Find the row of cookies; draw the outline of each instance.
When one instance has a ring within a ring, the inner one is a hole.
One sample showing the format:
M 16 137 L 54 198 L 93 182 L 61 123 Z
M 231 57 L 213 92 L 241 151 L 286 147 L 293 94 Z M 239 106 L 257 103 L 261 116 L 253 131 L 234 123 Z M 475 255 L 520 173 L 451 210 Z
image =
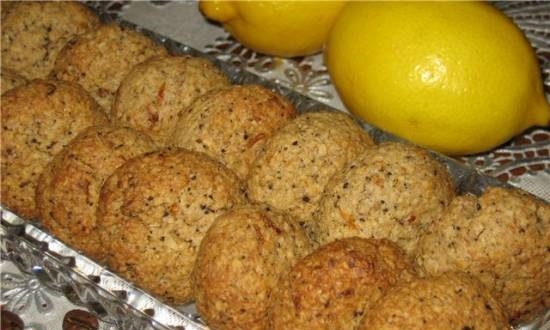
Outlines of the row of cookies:
M 58 168 L 58 182 L 52 185 L 52 170 L 43 173 L 39 189 L 45 184 L 51 194 L 37 193 L 44 202 L 44 208 L 53 214 L 68 207 L 76 211 L 99 198 L 97 221 L 90 230 L 83 230 L 92 223 L 79 223 L 79 214 L 58 217 L 68 225 L 60 230 L 72 230 L 66 240 L 77 238 L 75 244 L 96 242 L 97 251 L 105 254 L 109 265 L 116 271 L 141 286 L 173 303 L 197 299 L 199 311 L 210 324 L 220 329 L 261 327 L 267 321 L 282 326 L 292 324 L 305 329 L 307 325 L 327 324 L 327 328 L 335 328 L 332 308 L 342 309 L 339 321 L 344 329 L 359 322 L 363 314 L 370 315 L 363 297 L 385 297 L 386 291 L 400 283 L 402 268 L 411 272 L 399 287 L 404 291 L 416 275 L 402 250 L 393 243 L 371 239 L 356 243 L 339 240 L 326 245 L 295 265 L 298 260 L 309 253 L 314 245 L 293 217 L 264 208 L 248 206 L 243 187 L 236 175 L 220 164 L 203 154 L 180 149 L 164 149 L 133 158 L 120 152 L 138 147 L 136 153 L 143 152 L 152 146 L 137 141 L 147 141 L 145 137 L 131 139 L 126 128 L 92 127 L 80 135 L 63 150 L 48 169 Z M 462 279 L 466 297 L 475 296 L 473 311 L 479 312 L 479 306 L 492 306 L 483 318 L 477 320 L 477 314 L 463 314 L 464 318 L 451 318 L 449 322 L 472 325 L 503 324 L 505 314 L 494 300 L 471 279 Z M 305 286 L 278 284 L 279 276 L 291 270 L 288 276 L 300 272 L 301 267 L 305 267 L 306 275 L 298 275 Z M 288 294 L 303 296 L 305 291 L 311 294 L 300 299 L 311 299 L 313 303 L 301 305 L 299 317 L 294 317 L 297 307 L 288 303 Z M 238 307 L 238 324 L 217 325 L 216 317 L 226 318 Z M 109 174 L 110 159 L 124 163 L 109 176 L 101 189 L 97 184 L 102 175 Z M 255 320 L 254 326 L 246 322 L 251 305 L 264 314 L 264 320 Z M 337 250 L 349 257 L 344 264 L 335 261 L 333 252 L 324 255 L 321 251 L 333 251 L 329 246 L 338 246 Z M 327 269 L 305 265 L 309 259 L 324 258 Z M 363 251 L 379 245 L 382 252 L 373 253 Z M 356 275 L 347 281 L 341 271 L 349 271 Z M 398 273 L 392 275 L 391 267 L 402 264 Z M 424 280 L 426 290 L 433 290 L 429 280 Z M 396 255 L 387 262 L 383 262 L 388 253 Z M 225 304 L 213 310 L 203 306 L 219 306 L 222 300 Z M 88 192 L 99 191 L 99 196 L 89 196 Z M 311 269 L 319 278 L 309 278 Z M 58 228 L 50 227 L 53 232 L 63 234 Z M 447 307 L 446 311 L 453 315 L 453 307 Z M 367 290 L 380 290 L 377 296 Z M 72 195 L 81 201 L 68 200 Z M 432 277 L 437 284 L 441 277 Z M 433 318 L 436 325 L 442 318 Z M 344 270 L 333 266 L 343 264 Z M 272 305 L 280 309 L 273 313 Z M 368 301 L 374 304 L 378 299 Z
M 174 128 L 177 116 L 194 98 L 210 89 L 228 85 L 227 79 L 208 61 L 187 56 L 168 56 L 165 49 L 140 33 L 111 24 L 103 25 L 91 11 L 78 2 L 2 2 L 2 139 L 4 143 L 2 150 L 2 202 L 25 218 L 38 218 L 34 200 L 35 184 L 45 164 L 85 127 L 111 122 L 118 126 L 132 127 L 151 135 L 154 141 L 163 144 Z M 116 101 L 116 106 L 112 106 L 121 81 L 129 76 Z M 155 55 L 160 55 L 138 68 L 134 67 Z M 116 116 L 111 116 L 111 108 L 115 108 Z
M 255 186 L 249 174 L 246 186 L 230 170 L 203 154 L 180 149 L 164 149 L 131 159 L 135 154 L 121 155 L 117 152 L 136 144 L 133 140 L 149 140 L 144 134 L 138 139 L 128 137 L 128 128 L 92 127 L 75 139 L 54 160 L 41 177 L 37 196 L 44 220 L 51 230 L 76 247 L 85 243 L 94 245 L 101 256 L 104 252 L 111 267 L 129 279 L 172 302 L 178 303 L 199 297 L 191 276 L 197 250 L 213 248 L 216 261 L 208 260 L 204 269 L 194 271 L 206 277 L 210 293 L 224 281 L 215 274 L 224 273 L 234 288 L 244 274 L 230 278 L 227 265 L 216 271 L 216 265 L 228 262 L 235 267 L 246 253 L 239 257 L 231 253 L 239 250 L 234 247 L 217 248 L 208 238 L 203 248 L 199 249 L 202 238 L 218 216 L 222 219 L 230 209 L 247 203 L 246 193 L 261 188 L 271 192 L 268 196 L 275 199 L 291 197 L 279 209 L 286 206 L 289 213 L 315 200 L 321 205 L 332 205 L 333 210 L 346 215 L 325 224 L 319 216 L 321 208 L 313 212 L 313 220 L 306 220 L 308 211 L 291 218 L 288 223 L 303 223 L 313 239 L 326 243 L 339 238 L 353 236 L 389 238 L 415 255 L 418 244 L 424 251 L 418 255 L 419 264 L 434 263 L 429 269 L 433 275 L 452 270 L 463 270 L 479 276 L 486 272 L 485 281 L 518 317 L 531 316 L 545 306 L 548 257 L 544 248 L 547 241 L 548 206 L 530 197 L 513 191 L 491 189 L 478 201 L 471 196 L 453 198 L 452 189 L 432 189 L 434 182 L 444 187 L 453 186 L 444 167 L 419 148 L 393 143 L 367 147 L 362 153 L 370 155 L 371 163 L 357 153 L 345 167 L 340 159 L 349 148 L 320 151 L 334 139 L 342 145 L 365 133 L 344 114 L 329 112 L 310 112 L 289 121 L 267 140 L 251 168 L 263 163 L 279 164 L 272 175 L 277 184 L 269 183 Z M 299 130 L 312 132 L 315 141 L 306 147 Z M 283 274 L 288 267 L 277 261 L 268 274 Z M 350 171 L 368 170 L 374 163 L 377 167 L 351 179 L 341 175 Z M 447 197 L 459 206 L 441 208 L 441 196 Z M 309 189 L 324 180 L 325 187 L 319 196 Z M 461 214 L 465 200 L 479 212 Z M 261 242 L 269 241 L 265 232 L 251 226 Z M 493 215 L 509 208 L 513 211 L 493 222 Z M 305 248 L 291 254 L 295 260 L 312 250 Z M 80 214 L 86 203 L 93 207 L 87 216 Z M 278 157 L 269 152 L 271 143 L 278 146 Z M 137 153 L 151 150 L 153 143 L 148 142 Z M 355 126 L 355 132 L 343 139 L 339 133 L 349 132 Z M 432 208 L 443 217 L 419 210 Z M 277 248 L 267 251 L 276 254 L 283 249 L 278 241 Z M 335 238 L 321 239 L 323 232 L 331 233 Z M 321 122 L 333 123 L 327 133 Z M 492 240 L 478 238 L 485 230 Z M 257 244 L 250 240 L 239 239 L 240 244 Z M 322 175 L 317 164 L 323 164 L 322 169 L 332 174 Z M 503 238 L 514 244 L 494 244 Z M 362 215 L 362 208 L 379 215 Z M 455 235 L 441 235 L 449 227 Z M 294 138 L 286 139 L 289 131 L 296 131 Z M 265 264 L 261 263 L 254 268 L 266 271 Z M 347 190 L 364 192 L 345 196 Z M 446 244 L 457 248 L 451 255 Z M 126 137 L 110 138 L 124 131 Z M 114 157 L 118 163 L 110 165 L 109 157 Z M 344 191 L 332 194 L 332 186 Z M 198 299 L 200 313 L 209 314 L 201 306 Z M 376 204 L 369 206 L 368 199 L 376 199 Z M 215 296 L 205 300 L 211 303 L 219 298 Z M 335 195 L 339 201 L 325 202 Z M 387 205 L 388 209 L 376 207 L 378 203 Z M 478 233 L 472 231 L 474 225 L 480 226 Z M 409 248 L 412 236 L 416 248 Z M 286 194 L 298 188 L 299 194 Z M 293 174 L 282 180 L 282 173 Z M 54 228 L 61 221 L 63 230 Z M 413 195 L 406 195 L 409 189 L 416 191 Z M 518 282 L 513 287 L 502 283 Z M 385 157 L 377 158 L 376 153 L 383 153 Z M 229 257 L 219 251 L 230 251 Z M 83 179 L 76 174 L 87 173 Z M 70 201 L 71 196 L 82 200 Z M 52 213 L 58 218 L 50 221 Z M 423 219 L 426 213 L 432 220 Z M 234 234 L 237 230 L 223 230 Z M 96 206 L 99 210 L 95 220 Z
M 456 196 L 453 181 L 445 166 L 434 159 L 424 149 L 391 141 L 375 145 L 365 133 L 345 115 L 320 111 L 301 114 L 283 126 L 268 139 L 252 166 L 246 181 L 248 195 L 252 201 L 265 203 L 289 215 L 301 224 L 315 245 L 320 245 L 322 250 L 333 244 L 343 244 L 348 238 L 389 239 L 414 261 L 418 276 L 429 278 L 422 284 L 412 281 L 426 290 L 432 290 L 431 281 L 443 287 L 449 272 L 465 272 L 482 282 L 472 286 L 489 288 L 490 294 L 503 304 L 505 312 L 493 309 L 491 304 L 482 300 L 470 300 L 478 305 L 471 310 L 485 315 L 478 318 L 445 305 L 448 315 L 461 315 L 479 321 L 460 325 L 458 317 L 449 325 L 458 328 L 503 328 L 502 315 L 507 313 L 512 321 L 527 320 L 549 307 L 550 251 L 546 248 L 550 242 L 550 208 L 547 203 L 520 191 L 501 188 L 489 188 L 479 197 L 471 195 Z M 255 271 L 251 275 L 242 269 L 255 269 L 244 256 L 253 255 L 247 247 L 253 239 L 263 242 L 266 236 L 263 231 L 259 234 L 248 226 L 248 239 L 240 237 L 247 229 L 238 226 L 223 236 L 217 228 L 227 215 L 216 219 L 200 248 L 194 274 L 195 296 L 198 308 L 205 319 L 219 329 L 252 328 L 346 329 L 360 321 L 366 311 L 359 294 L 361 287 L 356 281 L 345 282 L 342 276 L 320 267 L 321 278 L 311 279 L 301 272 L 304 262 L 319 250 L 301 260 L 287 272 L 284 268 L 278 274 L 283 276 L 276 286 L 266 286 L 266 275 Z M 415 311 L 417 318 L 408 318 L 412 310 L 404 309 L 394 328 L 410 327 L 424 320 L 420 311 Z M 279 298 L 269 298 L 283 287 L 287 287 L 285 308 L 281 312 Z M 432 307 L 417 302 L 411 305 L 428 313 L 442 308 L 436 300 Z M 339 291 L 329 284 L 343 282 L 350 286 Z M 433 316 L 433 328 L 445 320 Z M 342 308 L 344 323 L 333 308 Z M 263 283 L 264 292 L 250 291 L 258 288 L 257 283 Z M 278 253 L 264 251 L 258 247 L 263 257 Z M 352 322 L 349 315 L 354 307 L 357 314 Z M 407 283 L 395 290 L 408 291 Z M 477 297 L 487 297 L 483 294 L 472 289 Z M 355 304 L 346 303 L 345 295 L 349 297 Z M 369 279 L 369 272 L 357 270 Z M 309 303 L 299 303 L 303 299 L 310 299 Z M 289 279 L 295 271 L 297 278 Z M 400 323 L 405 319 L 414 323 Z M 337 292 L 349 292 L 342 296 Z
M 240 206 L 218 217 L 207 232 L 201 244 L 193 272 L 192 281 L 197 308 L 203 318 L 212 329 L 337 329 L 508 329 L 507 315 L 502 306 L 479 281 L 462 272 L 447 272 L 437 275 L 420 277 L 412 261 L 399 246 L 389 240 L 353 237 L 337 240 L 319 247 L 308 244 L 306 237 L 292 219 L 265 206 Z

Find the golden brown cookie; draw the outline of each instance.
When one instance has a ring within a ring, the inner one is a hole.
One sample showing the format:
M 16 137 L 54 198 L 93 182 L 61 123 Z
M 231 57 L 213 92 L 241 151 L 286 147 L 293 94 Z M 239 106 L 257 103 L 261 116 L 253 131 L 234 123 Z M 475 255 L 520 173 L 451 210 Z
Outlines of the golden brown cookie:
M 34 80 L 29 83 L 7 91 L 1 98 L 1 121 L 2 125 L 1 138 L 1 188 L 2 204 L 25 218 L 32 219 L 38 216 L 35 206 L 35 187 L 40 174 L 53 157 L 78 134 L 89 126 L 107 124 L 107 119 L 101 108 L 82 87 L 75 83 L 58 81 Z
M 80 3 L 72 1 L 15 1 L 6 7 L 2 1 L 1 44 L 2 66 L 16 71 L 27 79 L 46 78 L 54 66 L 54 62 L 59 52 L 67 42 L 76 36 L 82 34 L 99 25 L 99 20 L 90 10 Z
M 121 82 L 134 66 L 155 55 L 162 55 L 166 53 L 165 48 L 157 44 L 141 33 L 117 25 L 113 23 L 99 27 L 70 41 L 60 52 L 55 62 L 55 66 L 50 76 L 55 79 L 73 81 L 77 82 L 83 86 L 109 114 L 111 109 L 115 94 Z
M 268 313 L 270 329 L 332 330 L 355 329 L 370 306 L 379 299 L 390 288 L 400 283 L 409 281 L 415 277 L 412 263 L 398 246 L 387 240 L 349 238 L 330 243 L 321 247 L 297 263 L 288 274 L 283 277 L 271 296 L 271 305 Z
M 1 84 L 1 94 L 13 88 L 24 84 L 28 82 L 27 79 L 26 79 L 13 70 L 2 67 L 0 70 Z
M 319 241 L 324 244 L 340 238 L 356 236 L 368 238 L 386 238 L 392 240 L 408 252 L 415 248 L 419 235 L 423 233 L 428 225 L 438 219 L 444 210 L 450 203 L 454 195 L 454 191 L 452 179 L 445 166 L 433 158 L 424 150 L 414 146 L 393 142 L 386 142 L 364 152 L 364 154 L 349 164 L 333 177 L 327 185 L 316 216 L 316 234 Z
M 204 154 L 182 149 L 165 149 L 140 156 L 125 163 L 106 181 L 101 191 L 97 218 L 101 241 L 107 252 L 108 265 L 115 271 L 145 289 L 169 302 L 176 304 L 187 302 L 192 298 L 191 273 L 202 238 L 216 217 L 238 205 L 246 202 L 243 188 L 236 175 L 225 167 Z
M 510 328 L 507 320 L 507 316 L 501 305 L 479 281 L 463 273 L 447 273 L 439 276 L 416 279 L 407 283 L 402 283 L 391 289 L 368 310 L 357 330 L 368 330 L 372 329 L 383 330 L 437 330 L 441 329 L 454 330 L 474 329 L 497 330 L 504 330 Z
M 195 298 L 198 311 L 210 327 L 220 330 L 227 329 L 259 330 L 267 328 L 267 310 L 271 293 L 281 275 L 286 273 L 297 260 L 311 252 L 312 244 L 299 224 L 287 215 L 269 210 L 266 206 L 244 206 L 223 214 L 215 220 L 202 241 L 193 273 Z
M 252 166 L 247 183 L 249 191 L 249 197 L 253 200 L 271 205 L 290 214 L 298 219 L 310 230 L 313 214 L 317 208 L 319 200 L 326 184 L 332 176 L 346 164 L 372 146 L 373 142 L 367 133 L 346 114 L 340 112 L 321 111 L 301 114 L 278 130 L 265 144 L 262 150 Z
M 103 251 L 103 247 L 99 240 L 96 221 L 96 213 L 100 190 L 106 180 L 114 171 L 128 160 L 147 152 L 153 151 L 155 146 L 150 137 L 129 128 L 110 126 L 92 126 L 81 133 L 59 152 L 45 169 L 39 179 L 36 190 L 36 203 L 43 225 L 60 239 L 90 256 L 100 259 Z
M 294 107 L 283 97 L 259 85 L 248 85 L 236 86 L 213 91 L 196 100 L 180 117 L 173 139 L 175 145 L 206 153 L 224 164 L 234 171 L 242 178 L 246 178 L 254 160 L 265 143 L 275 131 L 295 115 Z
M 457 197 L 439 221 L 433 224 L 427 233 L 421 239 L 418 245 L 416 260 L 429 274 L 439 274 L 447 271 L 458 270 L 464 271 L 481 280 L 502 303 L 513 320 L 525 320 L 550 307 L 550 206 L 546 203 L 518 190 L 499 188 L 489 188 L 479 197 L 468 195 Z
M 160 146 L 167 146 L 174 131 L 179 115 L 198 97 L 213 89 L 229 86 L 228 78 L 208 60 L 190 56 L 158 56 L 150 59 L 134 67 L 121 83 L 115 98 L 112 111 L 112 120 L 117 125 L 131 127 L 148 134 Z

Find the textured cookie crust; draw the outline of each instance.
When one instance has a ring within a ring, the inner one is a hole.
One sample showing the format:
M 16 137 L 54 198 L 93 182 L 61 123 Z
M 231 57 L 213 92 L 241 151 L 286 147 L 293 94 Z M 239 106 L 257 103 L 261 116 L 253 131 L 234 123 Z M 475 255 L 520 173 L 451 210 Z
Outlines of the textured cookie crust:
M 114 171 L 128 160 L 137 156 L 155 149 L 155 145 L 149 137 L 132 129 L 109 126 L 94 126 L 83 131 L 55 156 L 45 169 L 39 179 L 36 190 L 36 203 L 43 225 L 54 234 L 65 242 L 93 257 L 100 259 L 104 248 L 100 243 L 96 226 L 96 213 L 100 190 L 104 182 Z
M 473 278 L 463 273 L 447 273 L 440 276 L 414 280 L 408 283 L 402 283 L 391 289 L 368 310 L 357 330 L 398 330 L 402 329 L 413 330 L 443 329 L 454 330 L 474 329 L 497 330 L 509 329 L 506 313 L 500 303 L 496 301 L 482 284 Z
M 339 112 L 320 111 L 307 113 L 300 115 L 282 127 L 266 143 L 252 167 L 247 183 L 249 191 L 249 197 L 253 200 L 269 204 L 279 209 L 287 212 L 301 221 L 309 232 L 313 215 L 318 206 L 318 202 L 329 179 L 347 163 L 373 145 L 372 141 L 368 134 L 347 115 Z
M 1 94 L 13 88 L 24 84 L 27 83 L 27 79 L 17 73 L 16 71 L 2 67 L 0 68 L 1 86 Z
M 462 270 L 480 279 L 502 303 L 513 320 L 526 320 L 550 306 L 550 206 L 546 203 L 518 190 L 511 190 L 500 188 L 489 188 L 479 198 L 469 195 L 457 197 L 445 213 L 440 221 L 434 224 L 420 241 L 416 253 L 416 262 L 425 268 L 428 274 L 437 274 L 452 270 Z
M 370 238 L 386 238 L 395 242 L 410 253 L 418 241 L 418 236 L 424 232 L 429 224 L 437 220 L 443 211 L 450 203 L 454 195 L 452 179 L 444 166 L 430 157 L 427 152 L 417 147 L 393 142 L 386 142 L 365 152 L 362 156 L 350 163 L 331 179 L 321 200 L 317 217 L 317 239 L 324 244 L 339 238 L 355 236 Z
M 113 173 L 105 183 L 101 191 L 97 218 L 101 241 L 108 253 L 107 260 L 109 266 L 118 273 L 169 302 L 175 304 L 187 302 L 192 298 L 191 273 L 200 243 L 207 230 L 217 216 L 246 201 L 242 186 L 235 174 L 222 165 L 203 154 L 181 149 L 165 149 L 131 159 Z
M 101 26 L 68 42 L 60 52 L 55 62 L 55 66 L 50 76 L 55 79 L 73 81 L 77 82 L 85 88 L 109 114 L 111 109 L 115 94 L 121 82 L 134 66 L 153 56 L 166 54 L 166 50 L 144 35 L 138 32 L 113 24 Z
M 267 310 L 271 293 L 281 275 L 286 273 L 297 260 L 311 252 L 313 246 L 297 221 L 284 214 L 271 211 L 266 206 L 245 206 L 226 213 L 217 218 L 210 228 L 202 241 L 193 273 L 195 296 L 198 311 L 210 327 L 220 330 L 227 329 L 258 330 L 267 328 Z
M 83 5 L 72 1 L 15 1 L 7 6 L 2 1 L 1 44 L 2 66 L 16 71 L 27 79 L 46 78 L 54 66 L 54 62 L 59 52 L 67 42 L 76 36 L 82 34 L 95 27 L 99 24 L 98 18 L 87 8 Z
M 283 97 L 263 87 L 256 85 L 246 85 L 244 86 L 234 86 L 224 89 L 214 91 L 200 98 L 189 107 L 181 116 L 174 134 L 173 143 L 178 146 L 207 153 L 233 170 L 242 178 L 246 178 L 254 160 L 265 143 L 270 138 L 274 131 L 296 115 L 294 107 Z
M 390 241 L 358 238 L 349 238 L 336 241 L 323 246 L 298 262 L 286 276 L 282 277 L 280 283 L 273 292 L 269 312 L 270 329 L 332 330 L 353 329 L 358 325 L 366 310 L 390 288 L 401 282 L 410 281 L 415 275 L 412 264 L 401 249 Z
M 115 99 L 112 111 L 112 119 L 116 125 L 131 127 L 150 135 L 159 146 L 168 146 L 178 119 L 178 115 L 186 109 L 194 99 L 210 90 L 227 86 L 229 82 L 225 75 L 210 62 L 205 59 L 188 56 L 159 56 L 150 59 L 134 67 L 121 83 Z
M 10 208 L 23 217 L 32 219 L 38 216 L 35 206 L 35 187 L 40 174 L 53 157 L 78 134 L 89 126 L 107 124 L 107 119 L 101 108 L 82 87 L 75 83 L 56 81 L 35 80 L 29 83 L 7 91 L 1 98 L 1 122 L 2 126 L 1 137 L 1 188 L 2 204 Z

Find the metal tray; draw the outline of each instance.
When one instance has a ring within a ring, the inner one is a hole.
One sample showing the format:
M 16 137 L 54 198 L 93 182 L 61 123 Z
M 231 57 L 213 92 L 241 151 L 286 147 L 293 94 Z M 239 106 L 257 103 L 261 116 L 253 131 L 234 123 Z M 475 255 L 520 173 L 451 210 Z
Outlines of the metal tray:
M 192 304 L 181 306 L 169 306 L 110 271 L 103 265 L 98 264 L 77 251 L 66 245 L 42 228 L 39 223 L 26 221 L 3 207 L 0 207 L 1 217 L 0 235 L 1 239 L 1 259 L 14 262 L 22 272 L 33 275 L 45 286 L 63 294 L 72 302 L 87 308 L 103 320 L 108 320 L 106 329 L 142 330 L 159 329 L 184 329 L 189 330 L 208 329 L 201 320 Z M 296 107 L 299 112 L 313 111 L 331 108 L 284 87 L 247 72 L 243 69 L 218 60 L 201 52 L 125 21 L 117 20 L 120 24 L 140 31 L 162 44 L 173 54 L 189 54 L 208 58 L 217 64 L 231 79 L 233 84 L 245 84 L 254 83 L 263 85 L 287 97 Z M 431 154 L 446 165 L 454 179 L 458 192 L 470 192 L 478 194 L 489 186 L 507 186 L 500 181 L 452 159 L 436 153 Z M 522 330 L 550 330 L 550 309 L 530 322 L 515 327 Z M 372 126 L 359 122 L 375 141 L 402 140 Z M 102 21 L 112 21 L 108 15 L 101 15 Z

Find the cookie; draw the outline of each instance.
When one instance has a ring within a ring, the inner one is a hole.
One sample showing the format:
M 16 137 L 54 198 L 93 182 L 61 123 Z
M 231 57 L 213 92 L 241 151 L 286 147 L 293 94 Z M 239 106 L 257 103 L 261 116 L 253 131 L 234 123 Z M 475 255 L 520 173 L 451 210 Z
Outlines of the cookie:
M 507 321 L 507 316 L 501 305 L 479 281 L 463 273 L 446 273 L 438 276 L 416 279 L 407 283 L 402 283 L 391 289 L 368 310 L 357 330 L 375 329 L 380 330 L 429 330 L 446 329 L 453 330 L 476 329 L 499 330 L 509 329 L 510 327 Z
M 134 67 L 121 83 L 114 102 L 112 112 L 112 120 L 117 125 L 131 127 L 148 134 L 159 146 L 167 146 L 171 140 L 179 115 L 198 97 L 213 89 L 229 86 L 228 78 L 208 60 L 190 56 L 158 56 L 150 59 Z
M 23 217 L 30 219 L 35 219 L 38 215 L 35 205 L 35 188 L 38 179 L 43 170 L 53 157 L 77 135 L 89 126 L 107 124 L 107 119 L 101 108 L 82 87 L 75 83 L 58 81 L 34 80 L 29 83 L 10 90 L 3 94 L 1 98 L 1 121 L 2 125 L 1 140 L 1 186 L 2 204 L 11 209 Z
M 155 146 L 151 139 L 146 135 L 129 128 L 116 127 L 110 126 L 94 126 L 85 130 L 78 135 L 53 158 L 39 178 L 36 190 L 36 204 L 44 227 L 66 243 L 90 256 L 100 260 L 104 249 L 99 240 L 96 222 L 96 213 L 100 190 L 107 178 L 119 167 L 129 160 L 137 156 L 154 150 Z
M 27 79 L 46 78 L 52 69 L 58 53 L 69 40 L 92 29 L 99 25 L 99 19 L 87 8 L 78 2 L 66 1 L 12 1 L 7 7 L 2 1 L 1 42 L 2 67 L 14 70 Z
M 191 274 L 199 246 L 203 237 L 215 218 L 234 207 L 245 203 L 246 199 L 242 185 L 235 174 L 222 165 L 203 154 L 183 149 L 163 149 L 158 151 L 140 156 L 129 161 L 119 168 L 106 181 L 101 191 L 97 215 L 98 227 L 101 241 L 107 251 L 107 263 L 117 273 L 170 303 L 179 304 L 192 300 Z
M 111 109 L 115 94 L 121 82 L 134 66 L 153 56 L 166 54 L 165 48 L 157 44 L 143 34 L 127 28 L 119 26 L 114 23 L 101 26 L 68 42 L 59 53 L 50 76 L 55 79 L 73 81 L 82 85 L 110 115 Z
M 332 176 L 348 162 L 358 156 L 374 144 L 368 134 L 346 114 L 340 112 L 320 111 L 305 113 L 300 115 L 282 127 L 266 142 L 259 155 L 253 164 L 247 183 L 250 198 L 256 201 L 269 204 L 290 214 L 300 220 L 309 232 L 313 217 L 326 184 Z
M 488 189 L 479 197 L 468 195 L 457 197 L 439 221 L 433 224 L 425 235 L 421 238 L 416 251 L 416 262 L 425 269 L 427 274 L 436 275 L 444 272 L 457 270 L 466 272 L 482 281 L 491 291 L 494 296 L 502 303 L 513 321 L 527 320 L 550 307 L 550 206 L 546 203 L 518 190 L 493 187 Z
M 332 330 L 355 329 L 370 306 L 383 296 L 388 289 L 400 283 L 410 281 L 416 276 L 412 263 L 401 249 L 390 241 L 358 238 L 349 238 L 330 243 L 319 248 L 301 260 L 283 277 L 271 296 L 271 303 L 268 314 L 269 322 L 269 329 L 275 330 L 282 329 L 323 329 Z
M 341 238 L 356 236 L 368 238 L 384 238 L 392 240 L 409 253 L 414 249 L 420 235 L 426 230 L 427 226 L 437 220 L 454 197 L 454 189 L 452 179 L 445 166 L 434 159 L 423 149 L 415 146 L 392 142 L 386 142 L 366 151 L 358 158 L 350 163 L 332 178 L 323 195 L 316 218 L 316 236 L 320 242 L 325 243 Z
M 264 206 L 244 206 L 225 213 L 215 220 L 202 241 L 193 272 L 195 297 L 197 310 L 210 327 L 221 330 L 238 329 L 248 330 L 257 329 L 267 329 L 267 311 L 271 292 L 275 287 L 280 276 L 286 273 L 297 260 L 311 252 L 312 245 L 302 228 L 295 220 L 284 214 L 272 211 Z
M 294 107 L 283 97 L 259 85 L 248 85 L 236 86 L 213 91 L 195 101 L 180 117 L 173 138 L 173 143 L 178 146 L 206 153 L 224 164 L 237 173 L 243 179 L 247 177 L 253 162 L 258 155 L 260 150 L 273 133 L 295 115 Z

